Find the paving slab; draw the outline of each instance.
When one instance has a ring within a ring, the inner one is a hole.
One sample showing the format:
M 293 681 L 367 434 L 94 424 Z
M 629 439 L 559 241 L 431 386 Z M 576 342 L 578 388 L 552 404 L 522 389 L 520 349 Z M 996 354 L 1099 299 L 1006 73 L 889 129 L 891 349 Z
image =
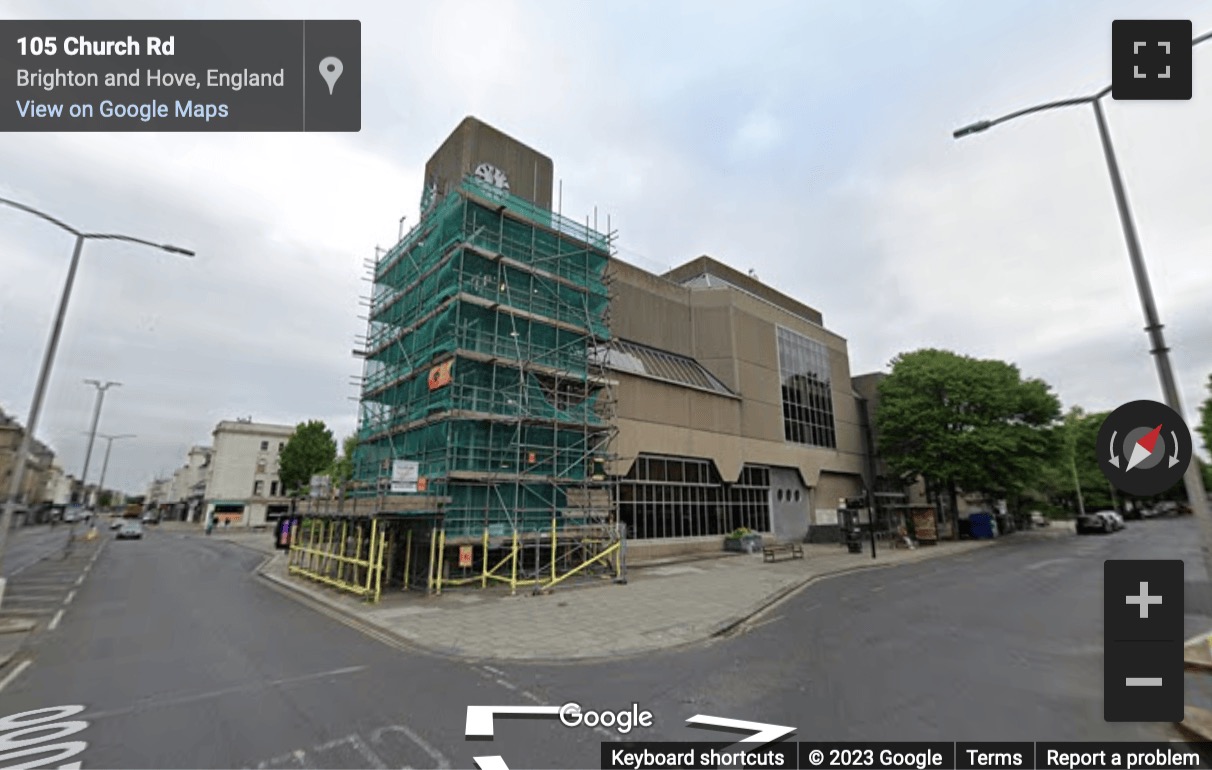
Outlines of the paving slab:
M 377 605 L 288 572 L 286 555 L 279 551 L 259 568 L 262 576 L 412 646 L 445 655 L 476 659 L 548 662 L 628 657 L 697 643 L 731 632 L 812 582 L 852 571 L 887 567 L 969 553 L 997 542 L 984 540 L 941 543 L 912 549 L 883 549 L 875 560 L 867 552 L 853 555 L 839 545 L 804 545 L 805 558 L 766 564 L 760 554 L 731 556 L 687 564 L 629 568 L 627 585 L 604 582 L 587 587 L 569 587 L 541 595 L 509 593 L 492 589 L 464 588 L 437 597 L 401 591 L 387 592 Z

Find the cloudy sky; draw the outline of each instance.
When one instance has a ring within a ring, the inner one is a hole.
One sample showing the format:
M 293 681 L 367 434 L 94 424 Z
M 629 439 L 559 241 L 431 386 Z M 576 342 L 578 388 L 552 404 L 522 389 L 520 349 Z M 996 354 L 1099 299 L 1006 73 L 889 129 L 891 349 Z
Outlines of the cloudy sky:
M 139 436 L 115 445 L 107 482 L 138 494 L 156 474 L 169 474 L 222 418 L 288 423 L 320 417 L 342 436 L 355 428 L 353 339 L 363 331 L 364 260 L 395 241 L 400 215 L 416 220 L 424 162 L 464 115 L 473 114 L 554 157 L 566 215 L 610 214 L 623 259 L 659 271 L 706 252 L 822 310 L 828 326 L 849 339 L 853 373 L 883 369 L 896 353 L 928 346 L 1008 360 L 1052 384 L 1065 403 L 1095 410 L 1161 394 L 1090 108 L 1042 113 L 956 143 L 950 131 L 978 119 L 1099 89 L 1109 83 L 1111 20 L 1142 16 L 1142 2 L 877 0 L 813 2 L 404 2 L 206 3 L 206 18 L 357 18 L 362 21 L 363 129 L 359 134 L 8 134 L 0 144 L 0 194 L 45 209 L 83 229 L 122 232 L 196 249 L 193 261 L 119 243 L 86 247 L 39 431 L 69 473 L 80 474 L 94 393 L 82 378 L 121 381 L 107 398 L 100 431 Z M 1107 111 L 1191 423 L 1212 368 L 1212 44 L 1196 51 L 1193 101 L 1106 103 Z M 0 209 L 0 407 L 24 420 L 70 254 L 72 237 L 17 211 Z M 177 3 L 55 3 L 58 18 L 184 18 Z M 1212 28 L 1212 11 L 1202 3 L 1149 2 L 1147 18 L 1192 18 L 1197 34 Z M 0 18 L 47 18 L 47 4 L 0 2 Z

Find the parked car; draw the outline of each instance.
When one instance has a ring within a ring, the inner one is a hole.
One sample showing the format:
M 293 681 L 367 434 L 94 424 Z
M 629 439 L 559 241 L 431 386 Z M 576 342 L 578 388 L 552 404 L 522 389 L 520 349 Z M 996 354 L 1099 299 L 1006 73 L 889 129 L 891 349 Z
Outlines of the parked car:
M 1046 527 L 1050 525 L 1050 519 L 1041 512 L 1039 511 L 1032 511 L 1030 515 L 1031 524 L 1035 527 Z
M 1122 530 L 1125 526 L 1125 520 L 1116 510 L 1104 510 L 1098 512 L 1098 515 L 1107 517 L 1111 522 L 1114 531 Z
M 1114 523 L 1111 519 L 1101 514 L 1101 512 L 1092 512 L 1078 516 L 1076 524 L 1076 530 L 1078 534 L 1109 533 L 1115 531 Z
M 116 519 L 111 520 L 110 526 L 110 530 L 116 530 L 120 529 L 123 525 L 123 520 L 119 518 L 114 518 Z
M 140 522 L 133 520 L 125 520 L 117 533 L 116 539 L 141 539 L 143 535 L 143 527 Z

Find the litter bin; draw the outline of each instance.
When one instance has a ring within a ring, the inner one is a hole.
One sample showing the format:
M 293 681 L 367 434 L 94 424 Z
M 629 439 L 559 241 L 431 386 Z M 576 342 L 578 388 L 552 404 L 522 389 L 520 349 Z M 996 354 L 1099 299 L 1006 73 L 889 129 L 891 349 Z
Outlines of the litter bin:
M 845 540 L 849 553 L 861 553 L 863 550 L 863 533 L 861 527 L 856 525 L 852 525 L 846 528 L 845 536 Z

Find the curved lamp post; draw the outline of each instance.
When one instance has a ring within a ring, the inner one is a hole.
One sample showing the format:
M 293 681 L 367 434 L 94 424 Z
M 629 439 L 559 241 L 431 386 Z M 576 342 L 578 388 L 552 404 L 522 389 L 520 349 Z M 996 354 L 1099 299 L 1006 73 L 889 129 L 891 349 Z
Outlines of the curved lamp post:
M 83 232 L 46 213 L 16 201 L 0 198 L 0 205 L 11 207 L 33 215 L 75 236 L 75 245 L 52 330 L 43 358 L 21 444 L 17 453 L 0 521 L 0 562 L 1 566 L 14 511 L 18 501 L 29 451 L 36 429 L 50 374 L 59 342 L 74 281 L 85 241 L 95 240 L 121 241 L 137 244 L 188 257 L 195 256 L 193 251 L 167 244 L 159 244 L 139 238 L 120 234 Z M 4 578 L 0 570 L 0 604 L 3 600 Z
M 1108 86 L 1097 92 L 1087 96 L 1051 102 L 1020 110 L 995 119 L 979 121 L 952 132 L 955 139 L 959 139 L 1027 115 L 1052 109 L 1089 104 L 1093 109 L 1112 185 L 1143 312 L 1161 385 L 1166 404 L 1181 415 L 1183 411 L 1180 397 L 1149 278 L 1142 254 L 1136 229 L 1131 214 L 1119 168 L 1100 100 L 1111 93 L 1112 87 Z M 1192 510 L 1200 524 L 1204 563 L 1212 575 L 1212 518 L 1198 464 L 1193 457 L 1184 476 L 1184 485 Z M 1192 48 L 1212 39 L 1212 31 L 1193 38 Z

